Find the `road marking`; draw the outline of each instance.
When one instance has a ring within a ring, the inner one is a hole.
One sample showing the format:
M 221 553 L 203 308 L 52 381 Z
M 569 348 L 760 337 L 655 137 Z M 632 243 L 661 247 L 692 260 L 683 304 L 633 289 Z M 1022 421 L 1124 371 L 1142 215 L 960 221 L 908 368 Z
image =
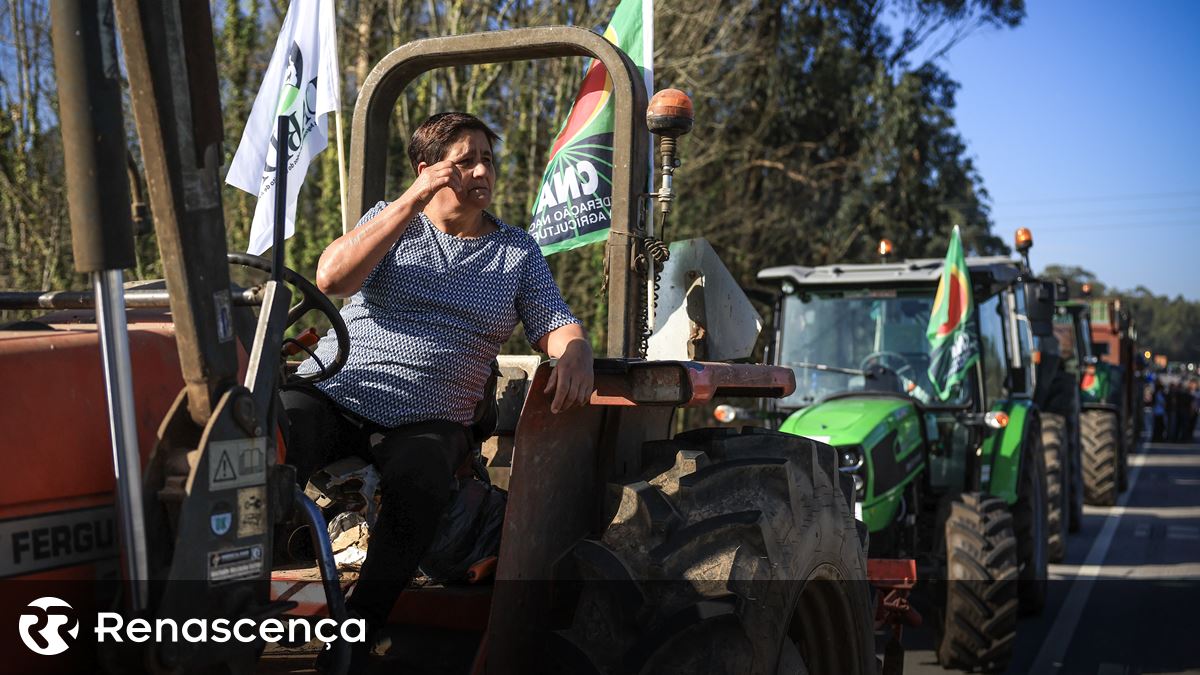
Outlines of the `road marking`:
M 1129 498 L 1133 495 L 1142 466 L 1149 463 L 1138 462 L 1130 471 L 1127 491 L 1119 497 L 1116 506 L 1111 509 L 1098 535 L 1078 572 L 1078 576 L 1072 584 L 1067 598 L 1059 612 L 1051 629 L 1044 637 L 1041 648 L 1033 662 L 1029 672 L 1040 673 L 1056 672 L 1063 667 L 1063 660 L 1083 611 L 1096 577 L 1100 575 L 1103 562 Z M 1144 458 L 1146 455 L 1136 455 L 1133 457 Z
M 1169 539 L 1192 540 L 1200 539 L 1200 528 L 1194 526 L 1172 525 L 1168 525 L 1166 529 L 1166 537 Z
M 1156 520 L 1200 520 L 1200 506 L 1170 507 L 1127 507 L 1122 514 L 1127 518 L 1150 517 Z M 1106 515 L 1110 510 L 1101 507 L 1085 507 L 1085 515 Z
M 1148 580 L 1193 580 L 1200 579 L 1200 563 L 1173 563 L 1169 564 L 1119 565 L 1100 565 L 1100 573 L 1090 580 L 1123 580 L 1127 579 Z M 1068 565 L 1056 565 L 1055 574 L 1050 578 L 1060 580 L 1074 579 L 1079 576 L 1082 566 Z
M 1200 467 L 1200 455 L 1180 455 L 1160 454 L 1151 456 L 1145 455 L 1133 455 L 1129 457 L 1129 466 L 1134 467 L 1148 466 L 1159 467 Z

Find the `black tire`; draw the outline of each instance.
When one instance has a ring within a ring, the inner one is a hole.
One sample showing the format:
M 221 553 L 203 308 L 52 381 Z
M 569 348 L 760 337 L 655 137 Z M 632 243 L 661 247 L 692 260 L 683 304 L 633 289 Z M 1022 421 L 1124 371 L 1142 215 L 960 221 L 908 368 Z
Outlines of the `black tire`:
M 1121 460 L 1119 466 L 1119 490 L 1122 494 L 1128 490 L 1128 469 L 1129 457 L 1134 453 L 1136 446 L 1136 440 L 1134 426 L 1132 418 L 1124 419 L 1122 426 L 1122 436 L 1123 442 L 1122 447 Z
M 1023 440 L 1020 460 L 1017 501 L 1012 508 L 1014 534 L 1017 538 L 1019 575 L 1018 595 L 1021 614 L 1026 615 L 1041 614 L 1046 602 L 1048 572 L 1046 486 L 1046 472 L 1040 425 L 1036 417 L 1030 417 Z
M 874 673 L 876 669 L 870 600 L 865 564 L 866 528 L 852 516 L 853 483 L 842 480 L 833 448 L 799 437 L 758 430 L 742 432 L 726 428 L 700 430 L 644 446 L 645 457 L 674 457 L 660 472 L 648 471 L 644 481 L 610 486 L 612 520 L 600 539 L 583 540 L 560 566 L 558 577 L 579 580 L 569 623 L 556 633 L 557 650 L 570 656 L 556 659 L 566 672 L 666 674 L 703 672 L 717 674 Z
M 1041 431 L 1044 460 L 1046 471 L 1047 521 L 1047 560 L 1052 563 L 1061 563 L 1065 557 L 1066 547 L 1066 534 L 1069 505 L 1069 488 L 1066 470 L 1069 465 L 1067 455 L 1067 436 L 1065 419 L 1059 414 L 1043 413 L 1041 419 Z
M 1092 409 L 1083 411 L 1080 416 L 1082 449 L 1084 499 L 1087 504 L 1098 506 L 1115 506 L 1117 496 L 1120 444 L 1118 416 L 1112 411 Z
M 1018 575 L 1016 539 L 1012 527 L 1012 519 L 1004 500 L 980 493 L 965 493 L 952 503 L 945 527 L 947 554 L 947 572 L 945 613 L 937 651 L 939 660 L 944 667 L 989 672 L 1004 671 L 1011 659 L 1015 639 L 1018 608 L 1017 589 Z
M 1080 439 L 1080 416 L 1077 414 L 1068 420 L 1067 435 L 1069 445 L 1067 454 L 1070 462 L 1067 473 L 1069 485 L 1068 512 L 1068 533 L 1078 533 L 1082 529 L 1084 494 L 1082 471 L 1082 443 Z

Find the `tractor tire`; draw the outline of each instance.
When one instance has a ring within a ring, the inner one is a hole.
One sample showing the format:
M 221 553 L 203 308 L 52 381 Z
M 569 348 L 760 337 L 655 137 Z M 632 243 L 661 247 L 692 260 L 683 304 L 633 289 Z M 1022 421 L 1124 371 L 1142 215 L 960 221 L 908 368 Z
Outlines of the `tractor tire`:
M 1068 508 L 1068 533 L 1078 533 L 1082 529 L 1084 499 L 1082 445 L 1080 438 L 1080 415 L 1075 415 L 1073 422 L 1068 420 L 1067 433 L 1068 442 L 1067 453 L 1070 463 L 1066 473 L 1069 487 Z
M 1017 538 L 1019 574 L 1018 593 L 1020 613 L 1027 616 L 1040 614 L 1045 606 L 1048 583 L 1046 472 L 1040 427 L 1034 417 L 1026 430 L 1022 445 L 1016 502 L 1012 508 L 1014 534 Z
M 839 473 L 833 448 L 804 438 L 762 430 L 700 429 L 644 445 L 643 456 L 659 465 L 634 482 L 609 485 L 608 513 L 613 517 L 600 539 L 583 539 L 559 566 L 555 578 L 575 581 L 568 622 L 553 635 L 551 656 L 563 672 L 665 674 L 699 673 L 776 675 L 810 673 L 875 673 L 872 609 L 865 565 L 866 527 L 852 516 L 853 481 Z
M 1119 418 L 1115 413 L 1105 410 L 1084 410 L 1080 417 L 1082 448 L 1084 496 L 1086 504 L 1098 506 L 1112 506 L 1116 504 L 1120 455 Z
M 1119 466 L 1119 490 L 1122 494 L 1127 491 L 1129 474 L 1128 468 L 1130 456 L 1135 453 L 1136 445 L 1136 440 L 1132 418 L 1128 418 L 1122 425 L 1122 436 L 1123 442 L 1122 447 L 1121 460 Z
M 1069 505 L 1069 488 L 1067 480 L 1067 469 L 1068 465 L 1066 424 L 1063 416 L 1044 412 L 1041 417 L 1042 440 L 1045 468 L 1046 466 L 1047 560 L 1052 563 L 1061 563 L 1065 557 L 1067 520 Z
M 945 612 L 937 653 L 942 667 L 998 673 L 1006 669 L 1011 659 L 1015 640 L 1018 608 L 1017 587 L 1018 580 L 1017 543 L 1012 527 L 1012 517 L 1004 500 L 979 493 L 965 493 L 952 503 L 945 526 L 947 569 Z

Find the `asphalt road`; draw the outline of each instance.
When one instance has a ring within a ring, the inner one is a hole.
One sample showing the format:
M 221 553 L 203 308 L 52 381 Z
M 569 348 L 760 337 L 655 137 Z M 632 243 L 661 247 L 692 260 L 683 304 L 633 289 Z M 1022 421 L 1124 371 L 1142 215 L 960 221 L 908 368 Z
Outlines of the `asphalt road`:
M 1048 604 L 1041 616 L 1021 619 L 1010 673 L 1124 675 L 1147 673 L 1200 673 L 1200 443 L 1185 444 L 1143 444 L 1141 452 L 1130 458 L 1130 488 L 1113 508 L 1086 507 L 1082 531 L 1069 536 L 1065 564 L 1051 565 Z M 930 631 L 919 629 L 905 632 L 905 674 L 948 673 L 935 662 Z

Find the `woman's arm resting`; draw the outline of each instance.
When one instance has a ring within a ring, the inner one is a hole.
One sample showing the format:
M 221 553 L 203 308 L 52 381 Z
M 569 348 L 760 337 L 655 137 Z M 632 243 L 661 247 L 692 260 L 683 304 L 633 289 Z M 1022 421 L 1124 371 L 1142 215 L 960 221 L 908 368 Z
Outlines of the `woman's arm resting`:
M 553 358 L 557 358 L 558 362 L 551 374 L 544 393 L 555 393 L 550 410 L 555 413 L 577 406 L 587 405 L 594 387 L 593 353 L 582 326 L 576 322 L 557 328 L 538 340 L 536 347 Z

